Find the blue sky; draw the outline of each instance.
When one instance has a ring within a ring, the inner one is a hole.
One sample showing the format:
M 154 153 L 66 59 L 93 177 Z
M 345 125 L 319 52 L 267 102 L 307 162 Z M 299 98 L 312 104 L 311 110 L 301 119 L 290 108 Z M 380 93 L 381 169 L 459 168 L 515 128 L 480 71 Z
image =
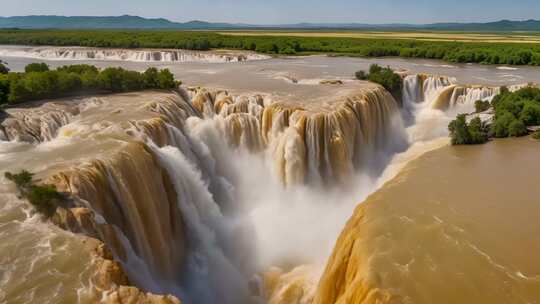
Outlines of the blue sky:
M 0 0 L 0 15 L 5 16 L 37 14 L 74 15 L 114 15 L 129 14 L 147 17 L 162 17 L 177 21 L 199 20 L 264 24 L 307 22 L 347 22 L 370 23 L 424 23 L 454 21 L 463 22 L 479 21 L 479 22 L 503 19 L 540 19 L 540 0 L 417 0 L 247 0 Z

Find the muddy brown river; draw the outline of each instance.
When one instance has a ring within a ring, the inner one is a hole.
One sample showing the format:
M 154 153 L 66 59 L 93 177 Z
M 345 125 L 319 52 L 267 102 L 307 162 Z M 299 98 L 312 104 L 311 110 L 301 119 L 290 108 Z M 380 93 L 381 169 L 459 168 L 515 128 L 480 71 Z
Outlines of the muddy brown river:
M 354 226 L 362 231 L 356 247 L 366 263 L 363 268 L 368 270 L 362 276 L 371 284 L 394 296 L 402 303 L 538 303 L 540 296 L 540 265 L 534 252 L 540 251 L 540 224 L 533 215 L 540 213 L 540 165 L 538 161 L 540 142 L 527 138 L 517 139 L 497 140 L 485 145 L 468 147 L 445 147 L 426 154 L 407 165 L 399 175 L 366 200 L 360 207 L 364 212 L 364 218 Z
M 271 58 L 227 52 L 188 55 L 155 49 L 133 54 L 126 50 L 75 50 L 69 53 L 54 48 L 0 47 L 0 57 L 13 71 L 22 71 L 27 63 L 44 61 L 52 67 L 86 62 L 100 67 L 117 66 L 141 71 L 150 66 L 169 67 L 184 84 L 179 92 L 148 92 L 84 97 L 32 103 L 7 109 L 0 136 L 0 303 L 118 303 L 127 293 L 117 285 L 134 285 L 144 292 L 173 295 L 188 304 L 239 303 L 303 304 L 352 303 L 357 294 L 382 295 L 383 303 L 540 303 L 540 223 L 534 218 L 540 212 L 540 143 L 528 137 L 493 141 L 482 146 L 449 147 L 447 125 L 459 113 L 471 113 L 476 99 L 491 100 L 504 84 L 513 90 L 528 82 L 540 82 L 539 68 L 450 64 L 432 60 L 376 59 L 316 56 L 285 58 Z M 53 182 L 74 199 L 76 212 L 92 210 L 93 235 L 111 248 L 114 259 L 123 267 L 127 279 L 118 284 L 104 284 L 114 272 L 88 250 L 87 232 L 71 233 L 40 219 L 2 174 L 23 169 L 34 171 L 37 178 Z M 376 63 L 405 72 L 402 108 L 383 87 L 353 79 L 354 72 Z M 351 261 L 344 278 L 323 269 L 342 269 Z M 343 248 L 354 254 L 353 259 L 334 254 Z M 167 62 L 168 55 L 186 62 Z M 134 303 L 149 303 L 140 298 Z

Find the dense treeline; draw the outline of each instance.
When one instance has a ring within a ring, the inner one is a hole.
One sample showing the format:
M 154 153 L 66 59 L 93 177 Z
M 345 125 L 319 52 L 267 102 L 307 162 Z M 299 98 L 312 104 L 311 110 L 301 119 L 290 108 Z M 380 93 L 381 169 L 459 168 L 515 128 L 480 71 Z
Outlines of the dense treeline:
M 533 87 L 527 87 L 511 93 L 507 88 L 501 88 L 501 93 L 492 100 L 490 105 L 495 113 L 491 124 L 484 123 L 477 117 L 467 123 L 465 114 L 458 115 L 457 119 L 450 123 L 449 128 L 452 144 L 477 144 L 486 142 L 491 137 L 501 138 L 506 137 L 518 137 L 528 134 L 527 127 L 540 125 L 540 89 Z M 477 102 L 477 111 L 487 110 L 485 102 Z M 537 132 L 532 136 L 540 138 L 540 134 Z
M 12 73 L 0 74 L 0 104 L 13 104 L 32 100 L 101 92 L 120 92 L 150 89 L 174 89 L 178 84 L 173 75 L 167 68 L 159 71 L 155 68 L 150 68 L 141 73 L 120 68 L 108 68 L 101 70 L 91 65 L 78 65 L 64 66 L 52 71 L 45 63 L 33 63 L 26 66 L 24 73 Z
M 134 48 L 172 48 L 198 50 L 208 50 L 214 48 L 224 48 L 248 50 L 272 54 L 283 54 L 287 55 L 317 53 L 330 53 L 369 57 L 397 56 L 411 58 L 417 58 L 440 59 L 452 62 L 467 63 L 501 64 L 520 65 L 540 65 L 540 45 L 534 44 L 466 42 L 425 41 L 398 39 L 385 39 L 302 37 L 270 36 L 241 36 L 225 35 L 209 32 L 177 31 L 130 31 L 94 30 L 0 30 L 0 44 L 41 45 L 103 47 Z

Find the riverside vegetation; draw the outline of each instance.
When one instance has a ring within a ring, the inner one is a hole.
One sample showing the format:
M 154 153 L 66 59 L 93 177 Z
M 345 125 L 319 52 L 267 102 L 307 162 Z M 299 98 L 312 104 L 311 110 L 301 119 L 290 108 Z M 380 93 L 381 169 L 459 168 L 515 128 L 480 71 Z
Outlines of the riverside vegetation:
M 449 124 L 449 128 L 452 144 L 478 144 L 487 142 L 489 138 L 493 137 L 498 138 L 523 136 L 528 134 L 527 127 L 540 125 L 540 88 L 530 87 L 523 88 L 515 92 L 511 92 L 506 88 L 503 87 L 499 95 L 495 96 L 491 103 L 484 101 L 477 101 L 475 104 L 477 112 L 482 112 L 487 110 L 492 106 L 494 113 L 493 121 L 490 123 L 482 122 L 479 117 L 475 117 L 467 124 L 466 114 L 459 114 L 456 119 Z M 532 138 L 540 138 L 539 132 L 535 132 Z
M 57 202 L 62 199 L 62 195 L 56 189 L 55 185 L 37 185 L 33 180 L 34 174 L 22 169 L 21 172 L 14 174 L 10 172 L 5 172 L 5 178 L 13 182 L 17 187 L 21 196 L 26 199 L 35 209 L 35 210 L 46 218 L 49 218 L 53 216 L 56 210 Z
M 451 62 L 464 63 L 502 64 L 515 65 L 540 65 L 540 45 L 531 43 L 503 43 L 481 42 L 437 41 L 424 41 L 412 39 L 329 37 L 304 37 L 282 36 L 257 36 L 256 32 L 249 35 L 225 35 L 213 32 L 193 31 L 147 31 L 93 30 L 29 30 L 7 29 L 0 31 L 0 44 L 39 45 L 100 47 L 133 48 L 167 48 L 201 50 L 206 50 L 224 48 L 256 51 L 261 53 L 290 55 L 299 54 L 327 53 L 352 56 L 373 57 L 396 56 L 410 58 L 440 59 Z
M 108 68 L 101 70 L 94 66 L 85 64 L 64 66 L 51 71 L 45 63 L 33 63 L 26 66 L 24 73 L 9 72 L 1 73 L 3 64 L 0 63 L 0 105 L 15 104 L 32 100 L 89 94 L 94 93 L 109 93 L 144 90 L 149 89 L 172 89 L 178 86 L 179 82 L 175 81 L 173 74 L 167 69 L 159 70 L 151 67 L 142 73 L 121 68 Z
M 355 73 L 355 77 L 360 80 L 366 80 L 382 85 L 385 89 L 391 93 L 398 103 L 401 103 L 402 99 L 403 80 L 400 75 L 396 74 L 392 69 L 388 67 L 384 68 L 376 64 L 370 65 L 369 74 L 364 71 L 358 71 Z

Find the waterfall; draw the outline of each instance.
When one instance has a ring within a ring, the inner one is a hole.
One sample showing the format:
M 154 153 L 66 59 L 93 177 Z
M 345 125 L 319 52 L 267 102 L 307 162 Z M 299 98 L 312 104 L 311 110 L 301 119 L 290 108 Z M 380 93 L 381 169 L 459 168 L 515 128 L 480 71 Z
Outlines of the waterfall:
M 276 103 L 265 108 L 262 119 L 262 135 L 273 154 L 276 170 L 286 184 L 306 183 L 316 185 L 333 184 L 344 184 L 354 171 L 362 171 L 375 176 L 388 160 L 388 156 L 402 149 L 406 146 L 402 123 L 396 103 L 389 93 L 380 89 L 374 89 L 344 99 L 335 103 L 331 109 L 321 109 Z
M 403 81 L 403 101 L 404 107 L 403 116 L 406 124 L 409 128 L 409 142 L 415 142 L 429 140 L 439 137 L 448 136 L 447 124 L 454 119 L 457 114 L 464 113 L 471 113 L 475 111 L 475 104 L 476 100 L 491 101 L 500 91 L 500 87 L 480 86 L 465 86 L 457 84 L 456 79 L 442 76 L 437 76 L 421 74 L 406 76 Z
M 186 257 L 184 273 L 182 280 L 183 286 L 190 291 L 181 298 L 188 303 L 243 303 L 249 296 L 247 274 L 241 272 L 241 265 L 235 264 L 236 258 L 228 256 L 226 251 L 220 246 L 222 242 L 234 243 L 233 239 L 218 240 L 220 236 L 232 235 L 227 231 L 234 231 L 234 227 L 230 227 L 225 221 L 218 205 L 209 191 L 199 170 L 177 149 L 170 146 L 155 150 L 161 163 L 165 167 L 173 182 L 178 198 L 178 205 L 186 222 L 187 231 L 186 236 L 190 247 Z
M 55 47 L 17 48 L 9 47 L 11 48 L 0 49 L 0 56 L 11 57 L 18 57 L 53 60 L 84 60 L 121 61 L 144 62 L 195 62 L 216 63 L 237 62 L 267 59 L 268 56 L 254 53 L 244 52 L 213 52 L 209 51 L 169 50 L 131 49 L 103 49 L 99 48 L 65 47 Z
M 107 244 L 126 271 L 131 282 L 148 291 L 174 294 L 187 303 L 244 303 L 254 296 L 250 280 L 254 274 L 272 265 L 324 258 L 342 222 L 355 205 L 349 197 L 362 198 L 394 154 L 402 150 L 407 144 L 397 104 L 390 94 L 378 87 L 361 89 L 322 104 L 273 102 L 270 96 L 255 94 L 234 95 L 222 90 L 189 89 L 179 95 L 159 93 L 137 96 L 120 94 L 97 101 L 92 99 L 69 103 L 67 119 L 62 120 L 52 116 L 53 108 L 38 107 L 19 112 L 9 109 L 10 122 L 3 125 L 13 137 L 35 143 L 37 147 L 59 145 L 58 152 L 73 150 L 84 155 L 80 161 L 55 168 L 45 180 L 71 196 L 72 208 L 92 210 L 92 232 L 77 230 L 99 238 Z M 314 244 L 313 236 L 328 235 L 327 241 Z M 50 107 L 68 107 L 62 103 L 50 103 Z M 308 237 L 303 231 L 313 231 Z
M 63 126 L 68 124 L 72 119 L 72 117 L 80 113 L 80 109 L 76 106 L 64 104 L 46 104 L 38 110 L 28 111 L 23 110 L 17 111 L 8 116 L 5 120 L 0 123 L 0 133 L 3 133 L 4 140 L 13 141 L 21 141 L 37 143 L 51 140 L 57 135 L 57 131 Z

